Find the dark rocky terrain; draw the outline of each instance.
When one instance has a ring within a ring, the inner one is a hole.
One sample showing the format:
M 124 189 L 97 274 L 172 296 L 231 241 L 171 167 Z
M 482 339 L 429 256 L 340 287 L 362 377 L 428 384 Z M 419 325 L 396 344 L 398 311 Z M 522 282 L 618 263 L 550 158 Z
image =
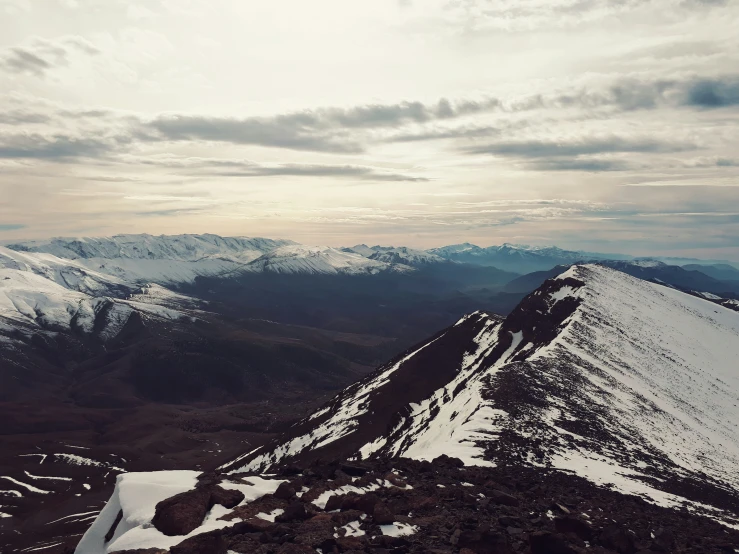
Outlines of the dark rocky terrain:
M 200 525 L 209 506 L 220 504 L 233 509 L 222 518 L 235 522 L 226 528 L 194 536 L 166 549 L 128 550 L 125 554 L 196 554 L 365 553 L 508 554 L 663 553 L 722 554 L 735 552 L 739 545 L 739 532 L 685 510 L 663 509 L 634 496 L 623 495 L 562 472 L 513 465 L 494 468 L 465 467 L 460 459 L 442 456 L 430 462 L 404 459 L 340 463 L 315 463 L 303 468 L 288 465 L 273 478 L 284 480 L 274 493 L 239 505 L 244 494 L 220 488 L 216 483 L 222 481 L 250 481 L 249 473 L 225 475 L 204 474 L 197 488 L 158 503 L 152 526 L 175 539 Z

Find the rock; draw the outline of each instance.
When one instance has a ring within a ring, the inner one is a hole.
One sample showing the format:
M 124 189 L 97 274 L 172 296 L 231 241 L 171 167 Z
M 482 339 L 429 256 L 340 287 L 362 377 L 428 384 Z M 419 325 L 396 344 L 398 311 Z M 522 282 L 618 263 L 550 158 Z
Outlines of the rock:
M 559 503 L 554 503 L 551 505 L 551 509 L 557 511 L 561 512 L 561 513 L 569 515 L 571 513 L 569 509 L 565 506 Z
M 432 460 L 432 465 L 437 466 L 442 466 L 455 468 L 459 468 L 464 467 L 464 462 L 460 459 L 443 454 Z
M 277 554 L 315 554 L 315 550 L 312 548 L 303 544 L 285 543 L 277 550 Z
M 339 526 L 343 526 L 353 521 L 360 521 L 362 516 L 365 515 L 361 511 L 357 510 L 351 510 L 332 514 L 332 520 Z
M 507 529 L 508 534 L 512 536 L 515 536 L 523 534 L 524 530 L 521 528 L 512 526 L 508 526 Z
M 320 545 L 329 540 L 333 540 L 334 529 L 335 525 L 330 514 L 319 514 L 301 523 L 297 530 L 296 542 L 305 545 L 312 547 L 320 547 Z
M 369 493 L 359 497 L 356 502 L 355 509 L 361 510 L 368 515 L 373 515 L 375 506 L 380 500 L 379 496 L 374 493 Z
M 560 533 L 573 533 L 582 539 L 588 541 L 592 539 L 593 535 L 593 531 L 591 525 L 587 522 L 575 516 L 567 515 L 569 516 L 556 517 L 554 520 L 554 526 L 556 531 Z
M 322 494 L 328 490 L 328 488 L 322 485 L 318 485 L 312 487 L 306 492 L 301 496 L 301 500 L 307 503 L 313 502 L 315 500 Z
M 232 509 L 241 503 L 245 497 L 241 491 L 232 489 L 226 489 L 216 485 L 211 490 L 211 498 L 210 502 L 211 506 L 216 505 L 221 505 L 228 509 Z
M 614 550 L 620 554 L 633 554 L 637 552 L 636 539 L 635 535 L 619 524 L 613 524 L 604 528 L 601 532 L 599 538 L 600 543 L 607 548 Z
M 210 508 L 211 492 L 203 488 L 198 488 L 175 495 L 156 504 L 155 513 L 152 523 L 157 530 L 168 536 L 186 535 L 201 525 L 204 518 Z
M 213 532 L 194 536 L 170 548 L 170 554 L 226 554 L 228 550 L 228 546 L 223 536 L 217 532 Z
M 489 490 L 489 496 L 493 502 L 498 504 L 510 506 L 515 507 L 519 506 L 519 500 L 515 497 L 502 491 L 495 489 Z
M 274 523 L 268 521 L 263 519 L 254 517 L 241 522 L 236 523 L 235 525 L 229 528 L 229 530 L 236 534 L 258 533 L 268 531 L 274 527 Z
M 114 535 L 117 528 L 123 516 L 123 511 L 120 509 L 114 521 L 104 537 L 106 543 L 110 541 Z
M 276 517 L 276 522 L 285 523 L 295 521 L 303 521 L 309 517 L 306 511 L 304 503 L 298 502 L 293 502 L 285 509 L 284 513 Z
M 342 503 L 347 497 L 347 495 L 341 494 L 335 494 L 331 496 L 327 500 L 324 510 L 328 512 L 341 509 Z
M 675 547 L 675 538 L 672 532 L 663 528 L 661 528 L 654 532 L 652 541 L 651 550 L 662 552 L 671 552 Z
M 544 531 L 532 533 L 529 538 L 531 554 L 578 554 L 577 550 L 568 544 L 566 540 L 560 535 Z
M 504 527 L 510 527 L 508 526 L 518 527 L 522 527 L 522 521 L 520 518 L 512 516 L 502 516 L 498 518 L 499 524 Z
M 336 539 L 336 543 L 338 547 L 340 552 L 344 552 L 357 551 L 362 552 L 364 548 L 364 544 L 362 539 L 358 537 L 341 537 Z
M 509 544 L 507 539 L 504 535 L 484 530 L 469 531 L 460 531 L 457 543 L 460 548 L 467 548 L 478 554 L 508 554 L 513 552 Z
M 282 482 L 278 487 L 274 493 L 273 496 L 280 499 L 286 500 L 290 500 L 296 497 L 296 492 L 289 482 Z
M 340 470 L 350 476 L 355 477 L 361 477 L 365 475 L 368 471 L 368 469 L 364 467 L 358 465 L 350 464 L 340 464 Z
M 374 508 L 372 514 L 374 522 L 379 525 L 384 525 L 393 523 L 395 521 L 395 517 L 385 503 L 379 502 L 374 505 Z

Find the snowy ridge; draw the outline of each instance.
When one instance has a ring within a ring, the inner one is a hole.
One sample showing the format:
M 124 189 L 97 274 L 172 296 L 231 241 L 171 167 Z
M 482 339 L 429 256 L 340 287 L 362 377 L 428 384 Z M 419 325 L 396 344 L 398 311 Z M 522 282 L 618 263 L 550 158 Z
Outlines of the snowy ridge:
M 35 332 L 71 332 L 85 336 L 95 336 L 104 342 L 116 337 L 128 322 L 133 313 L 139 313 L 147 317 L 174 320 L 191 317 L 179 311 L 158 305 L 131 300 L 124 300 L 103 296 L 94 296 L 66 288 L 34 272 L 0 268 L 0 340 L 12 343 Z M 160 292 L 162 298 L 167 296 Z
M 301 245 L 287 245 L 275 249 L 244 266 L 243 270 L 249 272 L 268 272 L 288 274 L 295 273 L 318 274 L 374 274 L 389 270 L 404 272 L 412 269 L 406 266 L 395 265 L 367 258 L 359 254 L 324 246 L 312 247 Z
M 459 457 L 470 466 L 517 463 L 558 468 L 663 505 L 674 506 L 688 501 L 691 508 L 737 523 L 739 500 L 739 378 L 734 361 L 739 357 L 739 314 L 716 303 L 635 278 L 601 265 L 574 266 L 530 295 L 503 321 L 481 313 L 471 314 L 424 345 L 348 389 L 278 440 L 223 467 L 227 470 L 265 470 L 276 464 L 332 456 L 401 456 L 429 460 L 443 453 Z
M 115 276 L 96 271 L 76 261 L 64 260 L 50 254 L 30 254 L 23 252 L 19 252 L 0 246 L 0 269 L 29 273 L 43 278 L 63 288 L 88 294 L 109 294 L 124 290 L 128 287 L 128 283 Z
M 382 246 L 377 246 L 369 247 L 363 244 L 348 248 L 343 248 L 342 251 L 356 253 L 373 260 L 383 262 L 389 264 L 400 264 L 413 267 L 418 266 L 423 266 L 429 264 L 443 263 L 448 262 L 444 258 L 430 252 L 406 247 Z
M 292 243 L 292 241 L 261 238 L 235 237 L 222 237 L 210 234 L 196 235 L 192 234 L 154 236 L 146 234 L 135 234 L 95 238 L 84 237 L 78 238 L 56 238 L 45 241 L 29 241 L 12 244 L 8 248 L 19 251 L 48 253 L 64 259 L 87 259 L 94 258 L 117 259 L 147 259 L 195 261 L 214 256 L 232 256 L 246 262 L 256 258 L 260 255 L 277 247 Z

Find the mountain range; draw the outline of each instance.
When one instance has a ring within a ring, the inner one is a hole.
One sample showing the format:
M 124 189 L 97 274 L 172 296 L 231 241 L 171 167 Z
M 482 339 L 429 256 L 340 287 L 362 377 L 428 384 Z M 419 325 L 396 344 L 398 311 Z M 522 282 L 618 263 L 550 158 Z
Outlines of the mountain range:
M 713 302 L 600 265 L 575 265 L 545 282 L 505 317 L 476 311 L 416 345 L 347 388 L 274 439 L 219 466 L 215 473 L 172 471 L 122 475 L 110 501 L 81 540 L 77 554 L 152 548 L 175 552 L 267 552 L 277 536 L 285 536 L 281 552 L 307 552 L 332 547 L 345 551 L 392 547 L 401 551 L 429 551 L 429 545 L 464 544 L 473 552 L 522 552 L 524 535 L 533 554 L 549 552 L 635 552 L 645 543 L 649 551 L 728 552 L 739 538 L 711 529 L 721 543 L 707 542 L 696 549 L 685 529 L 699 521 L 718 521 L 730 526 L 739 524 L 739 482 L 735 469 L 739 463 L 739 380 L 734 363 L 739 351 L 739 314 Z M 631 506 L 616 519 L 601 516 L 592 501 L 604 490 L 619 497 L 610 508 Z M 463 522 L 423 494 L 447 498 L 474 523 L 469 527 L 438 526 L 442 520 Z M 588 499 L 553 501 L 541 493 L 555 479 L 559 484 L 557 495 L 589 490 Z M 217 505 L 185 524 L 182 514 L 189 513 L 208 498 Z M 481 523 L 492 505 L 502 534 Z M 670 534 L 647 523 L 672 517 Z M 331 478 L 320 477 L 327 460 L 344 461 L 328 470 Z M 508 481 L 485 482 L 485 472 Z
M 734 462 L 732 430 L 720 426 L 721 417 L 735 417 L 731 401 L 735 377 L 722 363 L 733 358 L 732 314 L 739 310 L 739 271 L 733 265 L 709 262 L 679 266 L 652 259 L 507 245 L 485 248 L 465 244 L 430 250 L 383 246 L 309 247 L 290 241 L 246 237 L 121 235 L 113 237 L 20 242 L 0 248 L 0 417 L 5 421 L 0 466 L 0 533 L 0 548 L 33 548 L 52 543 L 47 552 L 59 552 L 71 543 L 65 537 L 82 533 L 109 496 L 120 472 L 160 470 L 270 471 L 274 467 L 344 458 L 355 462 L 402 456 L 424 461 L 446 454 L 486 467 L 504 462 L 551 469 L 574 468 L 577 475 L 602 473 L 603 481 L 653 500 L 661 493 L 671 506 L 683 503 L 725 522 L 731 517 L 736 485 L 720 475 Z M 675 444 L 658 444 L 664 433 L 685 437 L 700 465 L 674 458 Z M 706 443 L 729 436 L 727 458 L 718 459 Z M 474 405 L 484 406 L 465 425 L 459 424 Z M 625 448 L 635 456 L 630 461 L 614 455 Z

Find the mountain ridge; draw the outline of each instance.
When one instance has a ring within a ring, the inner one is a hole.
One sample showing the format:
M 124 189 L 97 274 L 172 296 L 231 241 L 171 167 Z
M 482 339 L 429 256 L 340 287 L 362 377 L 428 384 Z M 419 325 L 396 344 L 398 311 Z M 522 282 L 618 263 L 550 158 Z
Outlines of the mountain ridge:
M 263 471 L 294 459 L 306 461 L 317 456 L 405 456 L 425 460 L 447 452 L 475 465 L 518 463 L 573 469 L 576 474 L 667 505 L 678 505 L 687 500 L 704 511 L 734 519 L 739 512 L 739 482 L 728 475 L 739 460 L 739 433 L 730 423 L 738 414 L 739 384 L 730 371 L 727 353 L 739 343 L 739 318 L 736 313 L 711 303 L 659 285 L 647 283 L 606 267 L 574 266 L 527 297 L 504 321 L 476 312 L 350 388 L 291 430 L 286 437 L 221 467 L 225 471 Z M 442 388 L 432 384 L 419 394 L 425 399 L 408 401 L 402 409 L 392 400 L 403 387 L 392 382 L 413 382 L 411 375 L 432 375 L 435 370 L 452 377 Z M 457 361 L 453 368 L 430 364 L 439 354 L 455 349 Z M 666 331 L 654 330 L 654 316 L 644 306 L 661 317 L 668 313 Z M 723 437 L 725 453 L 711 452 L 716 433 Z M 451 336 L 466 329 L 464 348 Z M 665 438 L 674 435 L 691 438 L 675 444 Z M 689 327 L 701 339 L 684 335 Z M 582 407 L 568 400 L 574 393 Z M 656 426 L 654 432 L 640 418 Z

